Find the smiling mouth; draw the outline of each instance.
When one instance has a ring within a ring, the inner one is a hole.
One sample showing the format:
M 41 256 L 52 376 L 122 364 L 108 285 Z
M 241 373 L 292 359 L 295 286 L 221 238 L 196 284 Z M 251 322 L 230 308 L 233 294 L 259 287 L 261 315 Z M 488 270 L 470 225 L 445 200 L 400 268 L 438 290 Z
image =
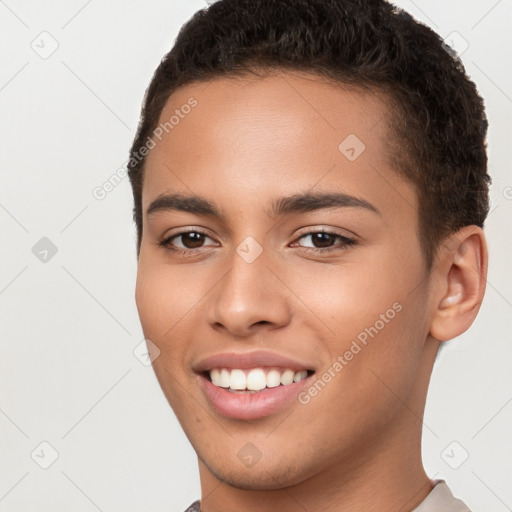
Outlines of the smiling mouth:
M 301 370 L 297 371 L 288 368 L 272 367 L 259 367 L 248 369 L 227 368 L 217 367 L 200 373 L 216 387 L 223 388 L 230 392 L 242 394 L 250 394 L 259 393 L 266 390 L 279 387 L 285 387 L 298 382 L 316 373 L 312 370 Z

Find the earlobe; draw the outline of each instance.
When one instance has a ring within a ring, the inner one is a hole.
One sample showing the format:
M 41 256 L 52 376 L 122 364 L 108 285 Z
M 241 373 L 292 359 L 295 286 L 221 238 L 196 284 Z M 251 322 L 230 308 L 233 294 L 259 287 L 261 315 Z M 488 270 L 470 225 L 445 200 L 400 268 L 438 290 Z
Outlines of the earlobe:
M 435 299 L 437 304 L 431 324 L 430 331 L 431 336 L 441 341 L 447 341 L 465 332 L 472 324 L 479 310 L 485 291 L 488 258 L 485 237 L 482 229 L 476 226 L 467 226 L 451 236 L 445 245 L 449 250 L 441 251 L 436 263 L 440 287 Z

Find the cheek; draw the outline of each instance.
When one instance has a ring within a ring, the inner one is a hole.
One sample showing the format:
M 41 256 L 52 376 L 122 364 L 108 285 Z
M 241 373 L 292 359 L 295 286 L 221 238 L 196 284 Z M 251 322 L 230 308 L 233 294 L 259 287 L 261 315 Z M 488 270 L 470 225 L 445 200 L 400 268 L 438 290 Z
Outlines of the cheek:
M 391 401 L 397 401 L 396 395 L 404 398 L 410 389 L 428 330 L 425 311 L 425 296 L 419 288 L 411 294 L 411 283 L 421 282 L 422 275 L 420 267 L 404 266 L 390 258 L 387 263 L 382 252 L 378 264 L 353 265 L 334 271 L 332 267 L 324 273 L 315 273 L 314 279 L 303 282 L 301 288 L 310 309 L 318 314 L 319 319 L 328 327 L 328 332 L 322 326 L 322 332 L 326 334 L 321 348 L 329 354 L 326 360 L 326 370 L 338 360 L 337 370 L 330 369 L 336 376 L 331 391 L 337 388 L 339 393 L 337 400 L 349 402 L 353 399 L 361 405 L 367 401 L 366 411 L 375 407 L 374 400 L 379 400 L 382 405 Z
M 162 329 L 162 325 L 160 325 L 165 317 L 161 312 L 162 298 L 166 291 L 164 280 L 157 278 L 157 273 L 151 270 L 151 267 L 145 264 L 141 256 L 138 267 L 136 284 L 135 297 L 137 308 L 144 333 L 147 338 L 154 336 Z
M 186 410 L 186 401 L 180 392 L 187 380 L 185 373 L 185 351 L 187 346 L 186 339 L 180 333 L 185 327 L 188 319 L 187 312 L 193 307 L 188 304 L 186 294 L 180 293 L 180 280 L 179 273 L 167 266 L 153 262 L 149 263 L 141 252 L 137 274 L 135 298 L 140 320 L 145 338 L 150 340 L 159 348 L 159 355 L 152 362 L 153 369 L 163 391 L 172 409 L 176 411 Z M 194 299 L 190 296 L 188 302 Z
M 176 284 L 169 275 L 169 271 L 156 264 L 147 265 L 145 259 L 140 258 L 137 276 L 135 298 L 140 320 L 145 338 L 150 340 L 159 348 L 159 355 L 152 363 L 156 376 L 162 386 L 168 386 L 170 377 L 165 370 L 181 368 L 178 364 L 184 357 L 180 354 L 179 344 L 175 342 L 178 320 L 185 315 L 181 310 L 181 302 L 176 292 Z M 170 399 L 170 393 L 166 392 L 168 399 Z
M 153 368 L 171 404 L 180 399 L 177 395 L 185 382 L 194 377 L 188 365 L 192 339 L 197 337 L 204 327 L 200 325 L 204 320 L 203 310 L 208 292 L 214 285 L 218 277 L 218 272 L 201 273 L 190 265 L 171 265 L 160 261 L 150 254 L 145 254 L 141 251 L 137 275 L 135 297 L 140 320 L 145 337 L 153 342 L 160 350 L 159 356 L 153 361 Z
M 343 450 L 350 448 L 344 444 L 343 439 L 351 439 L 351 446 L 380 435 L 406 409 L 414 384 L 418 362 L 421 356 L 421 350 L 414 324 L 415 313 L 405 305 L 400 311 L 388 307 L 387 300 L 382 311 L 388 321 L 382 320 L 379 315 L 375 316 L 367 313 L 364 309 L 341 317 L 335 328 L 338 335 L 325 342 L 329 352 L 328 363 L 316 377 L 327 384 L 316 381 L 306 390 L 307 396 L 301 396 L 302 404 L 308 402 L 304 408 L 311 434 L 322 432 Z M 304 432 L 304 438 L 309 434 Z
M 354 260 L 338 266 L 312 266 L 290 275 L 289 285 L 295 293 L 317 316 L 317 320 L 323 321 L 329 329 L 329 338 L 341 341 L 339 348 L 343 348 L 343 340 L 352 339 L 359 333 L 379 320 L 381 315 L 393 308 L 395 302 L 402 299 L 404 294 L 397 285 L 397 279 L 392 274 L 393 270 L 381 262 L 379 266 L 362 264 Z M 394 318 L 396 311 L 391 310 L 388 316 Z
M 168 339 L 180 328 L 179 323 L 190 314 L 199 303 L 204 293 L 200 282 L 179 266 L 173 266 L 162 264 L 156 261 L 150 263 L 141 256 L 138 267 L 135 297 L 141 323 L 145 333 L 150 333 L 157 339 Z

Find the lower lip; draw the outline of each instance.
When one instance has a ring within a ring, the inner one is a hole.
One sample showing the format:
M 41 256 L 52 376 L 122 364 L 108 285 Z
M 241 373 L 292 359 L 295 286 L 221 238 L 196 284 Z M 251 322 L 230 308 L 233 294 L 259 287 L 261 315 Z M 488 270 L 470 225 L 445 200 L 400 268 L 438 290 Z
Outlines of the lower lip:
M 253 420 L 267 416 L 279 410 L 296 397 L 303 387 L 309 385 L 311 375 L 298 382 L 290 384 L 285 386 L 281 385 L 273 388 L 268 388 L 256 393 L 244 393 L 232 392 L 227 389 L 213 385 L 204 375 L 200 376 L 201 385 L 208 399 L 219 413 L 230 418 L 245 420 Z

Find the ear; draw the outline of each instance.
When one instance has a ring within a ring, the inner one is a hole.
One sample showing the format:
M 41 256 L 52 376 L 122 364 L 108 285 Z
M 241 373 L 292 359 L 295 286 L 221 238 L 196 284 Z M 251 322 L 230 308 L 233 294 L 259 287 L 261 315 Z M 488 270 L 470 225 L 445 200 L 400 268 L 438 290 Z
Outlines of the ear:
M 448 237 L 439 251 L 435 261 L 436 283 L 434 310 L 430 328 L 430 335 L 440 341 L 447 341 L 465 332 L 472 324 L 478 312 L 485 293 L 488 261 L 488 254 L 485 236 L 482 229 L 473 225 L 465 227 Z

